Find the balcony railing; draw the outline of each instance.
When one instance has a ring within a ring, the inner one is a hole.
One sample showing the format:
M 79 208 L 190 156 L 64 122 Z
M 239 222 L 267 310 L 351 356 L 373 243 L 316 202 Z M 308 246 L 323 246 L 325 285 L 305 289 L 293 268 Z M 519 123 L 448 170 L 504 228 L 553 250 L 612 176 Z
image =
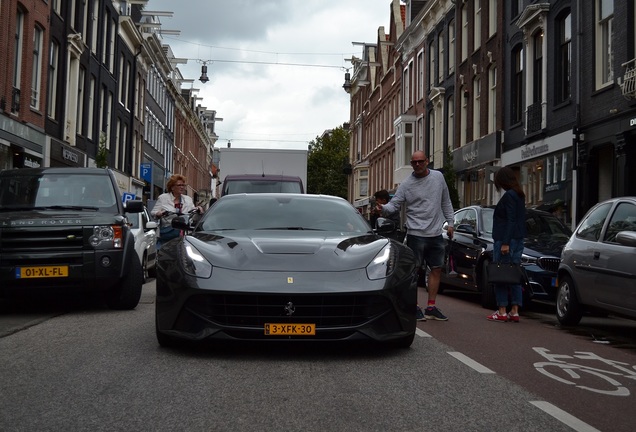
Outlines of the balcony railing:
M 629 100 L 636 99 L 636 59 L 631 60 L 621 65 L 626 68 L 625 73 L 621 82 L 619 77 L 619 84 L 621 88 L 624 97 Z

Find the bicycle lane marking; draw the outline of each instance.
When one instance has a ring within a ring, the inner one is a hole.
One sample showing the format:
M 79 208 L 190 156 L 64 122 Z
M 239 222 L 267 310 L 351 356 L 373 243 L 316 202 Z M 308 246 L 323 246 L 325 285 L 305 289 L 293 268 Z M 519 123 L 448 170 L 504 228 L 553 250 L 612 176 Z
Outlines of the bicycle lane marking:
M 546 401 L 527 401 L 532 405 L 566 425 L 570 427 L 577 432 L 600 432 L 599 430 L 552 404 Z M 454 351 L 449 351 L 448 354 L 477 372 L 484 374 L 495 374 L 497 373 L 490 369 L 466 355 L 460 352 Z M 416 327 L 416 334 L 421 337 L 431 338 L 431 335 Z
M 617 379 L 622 378 L 636 380 L 636 366 L 632 366 L 628 363 L 606 359 L 592 352 L 584 351 L 575 351 L 573 355 L 551 353 L 548 349 L 541 347 L 533 347 L 533 350 L 548 361 L 534 362 L 533 367 L 542 374 L 559 382 L 596 393 L 613 396 L 630 396 L 630 391 Z M 591 375 L 604 382 L 605 386 L 601 388 L 587 386 L 586 380 L 575 382 L 583 377 L 583 374 Z M 563 359 L 585 360 L 598 362 L 615 369 L 609 370 L 578 363 L 568 362 Z M 567 378 L 557 375 L 558 372 L 565 373 Z M 554 369 L 551 373 L 547 368 Z

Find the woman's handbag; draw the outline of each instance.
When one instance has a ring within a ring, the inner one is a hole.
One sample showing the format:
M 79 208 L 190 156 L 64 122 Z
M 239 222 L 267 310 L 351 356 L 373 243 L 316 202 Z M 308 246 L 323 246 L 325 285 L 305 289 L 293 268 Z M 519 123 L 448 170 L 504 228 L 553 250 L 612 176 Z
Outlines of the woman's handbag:
M 509 263 L 490 262 L 487 266 L 488 283 L 505 284 L 522 284 L 524 280 L 523 270 L 519 264 Z

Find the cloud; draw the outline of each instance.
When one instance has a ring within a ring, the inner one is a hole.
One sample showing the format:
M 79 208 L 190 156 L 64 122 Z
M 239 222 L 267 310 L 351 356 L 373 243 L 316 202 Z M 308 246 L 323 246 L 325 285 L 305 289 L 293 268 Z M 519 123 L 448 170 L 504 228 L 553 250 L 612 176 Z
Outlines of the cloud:
M 164 42 L 170 45 L 176 57 L 189 59 L 188 63 L 178 66 L 184 77 L 197 80 L 191 85 L 199 90 L 200 104 L 216 112 L 224 120 L 215 126 L 221 148 L 230 139 L 233 147 L 306 148 L 307 144 L 325 131 L 349 122 L 349 97 L 342 88 L 345 69 L 352 67 L 345 59 L 362 54 L 359 46 L 353 46 L 352 42 L 376 43 L 378 27 L 385 26 L 390 17 L 390 0 L 183 0 L 178 2 L 167 0 L 150 0 L 145 9 L 155 11 L 173 11 L 174 17 L 161 17 L 162 28 L 181 31 L 180 36 L 164 36 Z M 207 61 L 209 82 L 205 84 L 199 82 L 202 61 Z

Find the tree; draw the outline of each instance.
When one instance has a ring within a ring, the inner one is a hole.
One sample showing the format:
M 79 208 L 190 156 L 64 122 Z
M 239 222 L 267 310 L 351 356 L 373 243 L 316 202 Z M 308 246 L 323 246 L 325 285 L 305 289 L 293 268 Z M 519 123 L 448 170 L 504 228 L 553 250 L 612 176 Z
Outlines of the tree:
M 443 168 L 443 174 L 448 187 L 449 191 L 450 198 L 454 209 L 459 209 L 460 206 L 459 195 L 458 191 L 456 187 L 456 173 L 453 166 L 453 155 L 449 147 L 446 147 L 446 153 L 445 162 Z
M 108 168 L 108 150 L 106 146 L 106 142 L 107 138 L 106 134 L 103 131 L 100 135 L 100 140 L 97 152 L 95 158 L 95 163 L 98 168 Z
M 307 192 L 314 194 L 322 194 L 338 196 L 347 199 L 348 195 L 348 180 L 346 175 L 343 170 L 344 164 L 349 158 L 349 132 L 342 127 L 338 127 L 310 142 L 310 146 L 308 155 Z

